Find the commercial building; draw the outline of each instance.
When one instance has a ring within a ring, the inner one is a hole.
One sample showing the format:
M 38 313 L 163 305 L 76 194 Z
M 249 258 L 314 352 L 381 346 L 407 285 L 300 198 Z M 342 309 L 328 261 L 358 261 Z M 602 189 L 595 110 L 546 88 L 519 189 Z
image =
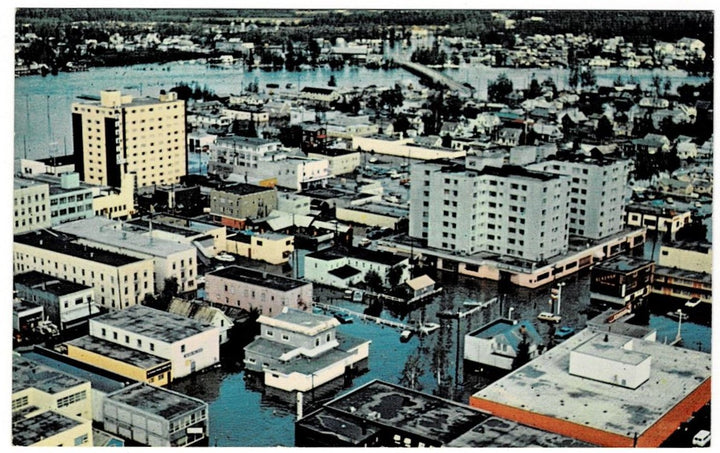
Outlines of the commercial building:
M 219 362 L 220 329 L 216 327 L 179 316 L 140 305 L 125 310 L 113 312 L 91 319 L 89 332 L 90 336 L 165 359 L 170 361 L 172 366 L 169 380 L 180 378 L 214 365 Z
M 104 404 L 104 413 L 103 428 L 108 432 L 147 446 L 156 447 L 177 447 L 194 445 L 204 441 L 209 435 L 209 426 L 208 405 L 203 401 L 165 389 L 143 383 L 136 383 L 107 395 Z
M 568 177 L 513 166 L 495 167 L 484 167 L 481 171 L 470 170 L 463 166 L 448 163 L 429 162 L 412 164 L 411 171 L 409 233 L 411 237 L 425 241 L 429 247 L 464 255 L 486 252 L 534 261 L 541 261 L 568 252 Z
M 364 281 L 368 272 L 376 272 L 384 286 L 390 286 L 392 273 L 397 273 L 397 283 L 404 282 L 410 278 L 409 257 L 391 253 L 358 248 L 341 249 L 337 248 L 330 248 L 307 254 L 304 258 L 304 277 L 308 280 L 337 288 L 347 288 Z
M 305 447 L 439 447 L 444 446 L 488 418 L 488 414 L 461 404 L 385 382 L 374 380 L 325 404 L 319 409 L 298 420 L 295 426 L 296 446 Z
M 244 225 L 246 219 L 253 219 L 264 217 L 277 208 L 277 191 L 273 188 L 265 187 L 249 184 L 241 183 L 212 190 L 210 196 L 210 212 L 214 219 L 226 226 L 241 229 Z
M 32 160 L 30 159 L 20 159 L 20 167 L 22 175 L 27 176 L 31 175 L 46 174 L 59 175 L 61 174 L 75 171 L 75 163 L 73 155 L 65 155 L 61 156 L 53 156 L 45 158 Z
M 692 222 L 692 215 L 689 210 L 685 211 L 679 210 L 664 203 L 646 202 L 644 203 L 631 203 L 626 208 L 626 225 L 633 227 L 642 227 L 646 228 L 650 231 L 655 231 L 668 235 L 670 240 L 674 240 L 679 229 Z
M 36 271 L 22 273 L 14 276 L 14 288 L 18 297 L 43 306 L 45 314 L 50 321 L 61 330 L 77 326 L 87 321 L 88 317 L 100 312 L 94 301 L 94 291 L 92 287 L 76 283 Z
M 654 262 L 647 260 L 620 255 L 594 265 L 591 271 L 590 295 L 591 299 L 617 305 L 625 305 L 650 294 L 654 268 Z
M 167 279 L 176 278 L 178 285 L 178 291 L 182 293 L 197 290 L 197 252 L 195 247 L 189 244 L 183 244 L 163 239 L 154 238 L 153 232 L 141 233 L 123 230 L 121 222 L 94 216 L 93 218 L 71 222 L 56 227 L 56 231 L 77 236 L 77 244 L 103 249 L 110 252 L 121 253 L 143 259 L 149 259 L 153 262 L 154 282 L 154 288 L 156 292 L 162 292 Z
M 533 325 L 526 321 L 521 321 L 499 318 L 465 335 L 464 340 L 463 359 L 483 366 L 506 370 L 510 370 L 517 367 L 520 360 L 528 361 L 540 355 L 540 349 L 543 345 L 543 340 Z
M 49 188 L 48 184 L 32 180 L 20 178 L 14 178 L 13 202 L 14 214 L 13 220 L 14 224 L 13 230 L 14 234 L 19 234 L 39 229 L 51 227 L 51 222 L 49 196 Z
M 376 135 L 371 136 L 352 136 L 352 149 L 368 152 L 405 158 L 410 159 L 429 160 L 462 158 L 466 156 L 467 152 L 463 150 L 456 150 L 448 148 L 434 147 L 426 147 L 415 144 L 412 138 L 397 139 L 386 136 Z
M 271 316 L 279 315 L 285 306 L 306 311 L 312 304 L 313 288 L 311 283 L 238 266 L 230 266 L 206 274 L 206 300 L 213 304 L 242 308 L 249 311 L 254 308 L 259 310 L 260 314 Z
M 336 148 L 331 148 L 327 149 L 315 149 L 307 153 L 310 158 L 327 160 L 329 163 L 329 172 L 331 176 L 338 176 L 352 173 L 361 165 L 361 156 L 359 152 L 355 150 L 348 150 Z
M 177 93 L 162 91 L 158 99 L 147 98 L 135 99 L 116 90 L 101 91 L 99 99 L 85 99 L 72 105 L 73 146 L 76 169 L 82 180 L 91 184 L 120 187 L 123 175 L 135 172 L 137 187 L 142 188 L 154 185 L 173 184 L 179 182 L 179 178 L 187 173 L 185 107 L 185 102 L 177 98 Z
M 575 156 L 567 159 L 554 159 L 528 166 L 530 169 L 568 176 L 570 181 L 569 210 L 569 234 L 592 239 L 601 239 L 622 231 L 624 226 L 625 204 L 625 194 L 630 166 L 630 161 L 623 159 L 595 158 Z
M 280 141 L 248 137 L 231 136 L 229 137 L 219 137 L 209 150 L 211 152 L 208 164 L 208 173 L 215 174 L 221 174 L 240 173 L 247 169 L 253 170 L 268 161 L 272 160 L 273 156 L 277 154 L 281 145 Z
M 12 419 L 13 445 L 22 446 L 92 446 L 92 412 L 90 394 L 91 389 L 90 382 L 82 380 L 27 359 L 14 355 L 12 366 Z
M 123 223 L 122 231 L 131 231 L 149 234 L 151 226 L 153 238 L 161 239 L 183 244 L 191 244 L 195 246 L 199 254 L 209 257 L 213 257 L 226 250 L 226 227 L 199 220 L 164 214 L 153 214 L 151 223 L 149 217 L 134 219 Z
M 70 221 L 87 218 L 94 215 L 93 201 L 94 193 L 92 187 L 80 183 L 78 173 L 64 173 L 59 176 L 47 175 L 37 175 L 27 179 L 33 180 L 39 183 L 48 185 L 51 223 L 53 226 Z
M 44 230 L 15 236 L 13 247 L 13 270 L 16 274 L 33 270 L 94 288 L 94 300 L 100 307 L 117 310 L 123 309 L 141 303 L 147 293 L 152 294 L 154 286 L 153 269 L 153 260 L 135 257 L 78 243 L 77 238 L 71 235 L 65 235 L 48 230 Z
M 38 304 L 19 299 L 13 299 L 13 317 L 12 321 L 13 329 L 13 333 L 17 341 L 23 341 L 25 337 L 29 336 L 41 321 L 45 319 L 43 306 Z
M 244 361 L 246 370 L 263 373 L 264 385 L 287 392 L 311 392 L 321 386 L 347 374 L 352 375 L 367 369 L 370 341 L 342 335 L 337 332 L 338 321 L 333 317 L 321 315 L 285 307 L 276 317 L 260 316 L 258 320 L 260 327 L 260 335 L 246 347 Z
M 674 267 L 685 270 L 702 273 L 712 273 L 712 244 L 702 241 L 692 242 L 686 241 L 673 245 L 661 245 L 658 265 L 666 267 Z
M 265 162 L 255 170 L 245 170 L 237 173 L 244 177 L 245 181 L 260 184 L 264 181 L 272 181 L 276 186 L 296 191 L 300 191 L 315 187 L 324 187 L 331 176 L 329 161 L 325 158 L 313 158 L 284 153 L 278 153 L 273 160 Z
M 348 222 L 369 226 L 373 226 L 393 229 L 397 228 L 399 223 L 408 218 L 409 214 L 409 210 L 405 207 L 387 203 L 370 203 L 350 205 L 336 208 L 336 219 Z
M 172 381 L 171 369 L 172 365 L 169 360 L 138 350 L 101 339 L 86 335 L 63 343 L 67 357 L 92 367 L 103 370 L 133 381 L 145 382 L 162 387 Z
M 262 261 L 272 264 L 282 264 L 288 261 L 294 250 L 294 237 L 289 235 L 271 232 L 263 233 L 255 233 L 251 231 L 244 230 L 227 237 L 227 242 L 226 251 L 232 253 L 255 260 Z
M 710 354 L 620 335 L 586 328 L 529 363 L 471 396 L 470 405 L 499 417 L 604 447 L 658 447 L 694 412 L 710 401 L 711 381 L 711 358 Z

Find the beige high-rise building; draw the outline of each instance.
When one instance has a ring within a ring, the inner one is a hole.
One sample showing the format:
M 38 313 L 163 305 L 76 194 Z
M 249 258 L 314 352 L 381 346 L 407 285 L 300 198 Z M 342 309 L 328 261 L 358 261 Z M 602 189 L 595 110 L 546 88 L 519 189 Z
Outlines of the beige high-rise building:
M 151 98 L 135 99 L 116 90 L 101 91 L 100 100 L 86 100 L 72 104 L 72 115 L 74 150 L 76 170 L 86 183 L 120 187 L 123 176 L 128 173 L 135 173 L 137 188 L 178 183 L 180 177 L 187 174 L 185 103 L 173 92 L 159 94 L 159 99 Z

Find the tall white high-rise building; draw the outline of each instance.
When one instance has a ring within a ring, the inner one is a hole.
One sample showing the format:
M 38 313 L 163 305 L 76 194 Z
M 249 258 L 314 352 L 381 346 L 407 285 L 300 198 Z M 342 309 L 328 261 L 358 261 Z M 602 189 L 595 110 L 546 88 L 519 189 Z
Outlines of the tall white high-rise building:
M 185 103 L 177 98 L 177 92 L 162 93 L 158 99 L 150 98 L 135 99 L 116 90 L 101 91 L 100 100 L 86 100 L 72 104 L 72 115 L 75 167 L 82 181 L 92 184 L 120 187 L 123 176 L 128 173 L 135 173 L 137 187 L 141 188 L 156 185 L 178 184 L 180 177 L 187 173 Z
M 630 166 L 630 161 L 623 159 L 595 158 L 580 156 L 574 156 L 569 158 L 549 160 L 530 165 L 528 169 L 569 176 L 570 180 L 569 213 L 569 234 L 592 239 L 600 239 L 622 231 L 624 225 L 625 207 L 625 194 Z
M 568 245 L 568 205 L 569 183 L 567 176 L 528 170 L 518 166 L 486 167 L 479 171 L 448 163 L 430 162 L 414 164 L 411 169 L 410 216 L 410 233 L 412 237 L 427 240 L 427 246 L 459 254 L 470 254 L 488 252 L 533 261 L 540 261 L 566 252 Z

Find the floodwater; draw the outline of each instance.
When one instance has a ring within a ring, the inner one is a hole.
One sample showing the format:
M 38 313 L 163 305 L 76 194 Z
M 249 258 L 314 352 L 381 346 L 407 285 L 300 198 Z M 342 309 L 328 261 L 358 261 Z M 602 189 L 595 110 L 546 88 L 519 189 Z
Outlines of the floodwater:
M 445 290 L 426 306 L 409 313 L 384 311 L 381 316 L 406 322 L 423 320 L 440 324 L 441 328 L 423 338 L 415 336 L 406 343 L 400 343 L 400 331 L 373 323 L 359 321 L 339 326 L 339 330 L 345 334 L 372 340 L 368 372 L 353 379 L 353 388 L 375 378 L 398 384 L 411 375 L 416 389 L 466 403 L 470 395 L 488 383 L 462 367 L 462 349 L 463 335 L 501 315 L 534 322 L 543 338 L 548 336 L 549 326 L 536 320 L 537 313 L 549 310 L 550 286 L 532 290 L 514 287 L 500 295 L 496 282 L 477 280 L 440 272 L 434 277 Z M 142 65 L 114 68 L 95 68 L 85 72 L 43 77 L 37 75 L 15 79 L 15 157 L 39 158 L 70 153 L 72 148 L 71 121 L 71 104 L 82 94 L 98 95 L 103 89 L 118 89 L 135 96 L 154 96 L 181 83 L 196 84 L 219 93 L 239 93 L 249 82 L 258 82 L 262 90 L 268 83 L 293 84 L 296 89 L 306 86 L 325 86 L 333 74 L 339 86 L 390 85 L 403 80 L 417 82 L 416 77 L 400 69 L 386 71 L 355 68 L 332 71 L 324 68 L 301 72 L 244 71 L 239 68 L 213 68 L 198 64 L 171 63 L 163 65 Z M 260 386 L 252 385 L 237 362 L 229 360 L 223 366 L 174 383 L 174 389 L 202 399 L 210 404 L 210 446 L 294 446 L 295 408 L 267 396 Z M 567 72 L 562 69 L 510 69 L 466 66 L 447 72 L 459 81 L 477 86 L 480 97 L 484 97 L 486 85 L 501 73 L 507 73 L 517 88 L 528 84 L 533 74 L 539 81 L 551 77 L 561 89 L 566 84 Z M 580 329 L 597 312 L 589 305 L 589 275 L 585 272 L 561 280 L 565 283 L 560 310 L 565 324 Z M 609 85 L 620 75 L 633 75 L 646 87 L 654 74 L 671 77 L 675 85 L 682 82 L 699 83 L 705 79 L 687 77 L 681 72 L 665 73 L 661 71 L 611 69 L 597 73 L 599 84 Z M 710 326 L 689 321 L 682 324 L 686 347 L 710 351 Z M 677 322 L 663 315 L 667 310 L 661 308 L 650 317 L 650 324 L 658 330 L 658 340 L 675 337 Z M 341 298 L 341 292 L 318 288 L 317 293 L 321 302 L 332 303 L 361 312 L 365 307 Z M 468 311 L 471 303 L 488 301 L 496 297 L 497 301 L 463 319 L 438 319 L 438 311 Z M 196 156 L 191 156 L 190 172 L 203 172 L 206 163 L 199 163 Z M 406 367 L 407 362 L 417 362 L 416 367 Z

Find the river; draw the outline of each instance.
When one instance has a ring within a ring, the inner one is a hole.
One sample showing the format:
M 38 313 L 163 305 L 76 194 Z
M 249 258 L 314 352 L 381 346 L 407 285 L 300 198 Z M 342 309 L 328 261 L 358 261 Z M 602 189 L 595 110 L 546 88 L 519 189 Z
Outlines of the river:
M 177 62 L 165 64 L 154 64 L 114 67 L 90 68 L 87 72 L 61 73 L 55 76 L 26 76 L 15 79 L 14 139 L 15 157 L 43 158 L 50 156 L 72 153 L 71 105 L 79 95 L 98 95 L 102 89 L 117 89 L 137 97 L 148 96 L 155 97 L 163 90 L 168 90 L 182 83 L 206 87 L 218 94 L 239 93 L 252 82 L 257 82 L 263 91 L 269 83 L 276 83 L 283 87 L 290 83 L 298 90 L 306 86 L 327 86 L 330 77 L 334 76 L 339 87 L 365 86 L 370 84 L 391 86 L 398 82 L 419 82 L 417 77 L 401 69 L 375 70 L 362 67 L 347 67 L 336 72 L 324 67 L 305 71 L 284 71 L 245 70 L 240 66 L 214 67 L 200 63 Z M 462 64 L 461 68 L 445 70 L 447 74 L 461 82 L 466 82 L 476 87 L 477 96 L 485 98 L 488 82 L 494 81 L 501 72 L 507 74 L 517 89 L 528 86 L 533 75 L 540 81 L 551 78 L 561 90 L 567 85 L 567 70 L 562 68 L 540 69 L 512 69 Z M 683 83 L 699 84 L 707 79 L 689 76 L 683 71 L 610 68 L 596 71 L 598 85 L 611 85 L 618 76 L 637 78 L 643 87 L 649 87 L 654 74 L 670 79 L 674 88 Z

